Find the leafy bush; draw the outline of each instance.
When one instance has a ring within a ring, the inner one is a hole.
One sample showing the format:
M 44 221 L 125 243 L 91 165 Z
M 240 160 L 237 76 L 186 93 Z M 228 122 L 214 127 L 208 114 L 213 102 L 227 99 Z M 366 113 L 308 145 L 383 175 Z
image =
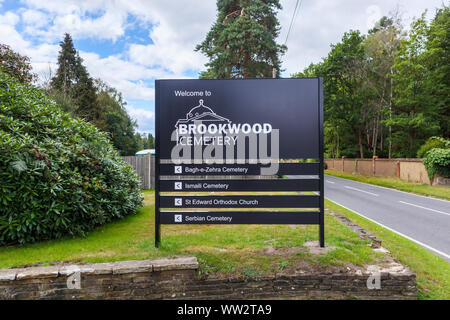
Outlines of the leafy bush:
M 428 139 L 419 149 L 417 153 L 417 157 L 420 158 L 425 158 L 428 151 L 429 151 L 434 148 L 450 148 L 450 140 L 447 140 L 441 137 L 439 137 L 433 136 Z
M 35 242 L 33 241 L 58 238 L 68 235 L 73 236 L 83 235 L 95 227 L 134 213 L 142 201 L 137 174 L 123 161 L 106 136 L 94 126 L 79 119 L 72 118 L 49 99 L 39 89 L 27 84 L 22 84 L 4 73 L 0 72 L 0 244 Z
M 445 149 L 441 148 L 434 148 L 429 151 L 426 155 L 426 157 L 422 160 L 426 168 L 430 181 L 433 181 L 434 177 L 436 173 L 446 178 L 450 178 L 450 148 Z

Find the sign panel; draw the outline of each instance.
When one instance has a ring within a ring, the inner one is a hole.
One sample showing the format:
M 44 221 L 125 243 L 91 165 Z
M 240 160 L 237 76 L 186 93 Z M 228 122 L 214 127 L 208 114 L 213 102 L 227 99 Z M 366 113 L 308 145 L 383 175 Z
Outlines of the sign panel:
M 185 175 L 189 176 L 208 175 L 208 176 L 215 175 L 225 176 L 228 175 L 238 176 L 245 175 L 274 175 L 274 171 L 270 170 L 274 168 L 274 165 L 250 164 L 182 164 L 160 164 L 160 175 Z M 279 163 L 275 165 L 278 167 L 275 175 L 318 175 L 320 170 L 319 163 Z M 261 170 L 265 168 L 268 170 Z
M 247 191 L 290 191 L 319 191 L 320 187 L 320 180 L 318 179 L 266 179 L 226 180 L 173 180 L 160 180 L 160 191 L 163 192 L 175 191 L 180 192 L 212 192 Z
M 197 196 L 172 195 L 168 196 L 160 196 L 160 207 L 165 208 L 246 208 L 319 208 L 319 196 L 313 195 L 284 195 L 280 196 L 274 195 L 241 195 L 231 196 L 227 195 L 217 196 Z
M 323 122 L 322 79 L 318 78 L 301 79 L 180 80 L 156 80 L 156 163 L 155 244 L 160 244 L 160 224 L 318 224 L 320 245 L 324 247 L 323 146 Z
M 270 212 L 253 211 L 249 212 L 195 212 L 191 211 L 185 212 L 178 212 L 170 211 L 161 213 L 161 224 L 198 224 L 202 223 L 209 224 L 319 224 L 319 215 L 315 212 L 289 212 L 287 211 L 270 213 Z
M 236 147 L 238 142 L 235 135 L 224 136 L 225 130 L 231 130 L 231 134 L 247 133 L 270 132 L 276 129 L 280 130 L 279 144 L 279 158 L 287 159 L 314 158 L 318 159 L 320 151 L 319 136 L 319 79 L 248 79 L 244 80 L 159 80 L 159 85 L 157 101 L 160 105 L 159 117 L 163 122 L 160 128 L 160 140 L 165 142 L 160 146 L 160 159 L 170 159 L 173 148 L 178 144 L 193 148 L 194 146 L 211 144 L 213 140 L 225 148 Z M 181 137 L 183 132 L 191 132 L 191 137 Z M 178 130 L 178 139 L 172 136 L 174 130 Z M 195 121 L 202 122 L 202 126 L 195 126 Z M 210 134 L 197 134 L 203 132 Z

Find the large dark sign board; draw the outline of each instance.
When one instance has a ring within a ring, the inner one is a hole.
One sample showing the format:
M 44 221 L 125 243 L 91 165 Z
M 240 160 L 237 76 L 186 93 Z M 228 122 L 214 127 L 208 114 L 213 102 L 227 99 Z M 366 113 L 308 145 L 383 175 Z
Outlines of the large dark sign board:
M 160 244 L 160 224 L 319 224 L 320 245 L 324 247 L 323 144 L 323 113 L 322 78 L 306 78 L 302 79 L 187 80 L 156 80 L 156 173 L 155 244 Z M 316 159 L 304 162 L 289 159 Z M 252 192 L 264 192 L 255 196 Z

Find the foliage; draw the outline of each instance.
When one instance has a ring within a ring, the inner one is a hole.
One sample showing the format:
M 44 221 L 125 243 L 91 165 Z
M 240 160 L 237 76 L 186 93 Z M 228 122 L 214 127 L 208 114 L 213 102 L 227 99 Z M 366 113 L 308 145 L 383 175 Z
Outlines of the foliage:
M 97 94 L 96 107 L 94 116 L 95 120 L 91 121 L 101 130 L 109 133 L 114 146 L 120 151 L 121 155 L 134 155 L 139 149 L 138 145 L 139 141 L 136 136 L 135 129 L 137 125 L 135 121 L 129 116 L 125 109 L 126 104 L 120 92 L 109 86 L 100 79 L 95 80 L 96 95 Z
M 135 122 L 132 120 L 124 110 L 117 110 L 117 111 L 106 113 L 106 127 L 108 132 L 111 132 L 111 140 L 115 146 L 119 149 L 122 155 L 134 155 L 138 150 L 137 142 L 134 133 Z
M 151 149 L 155 149 L 155 140 L 152 134 L 150 133 L 149 132 L 146 136 L 138 133 L 137 132 L 135 136 L 137 141 L 138 146 L 138 150 Z
M 121 155 L 134 155 L 138 150 L 139 139 L 135 132 L 137 124 L 126 112 L 126 103 L 120 92 L 108 85 L 100 79 L 92 79 L 89 75 L 78 52 L 74 47 L 72 39 L 69 34 L 65 34 L 64 40 L 61 43 L 61 50 L 58 57 L 58 69 L 56 74 L 51 81 L 50 88 L 47 93 L 64 111 L 69 112 L 72 116 L 81 118 L 94 124 L 101 130 L 108 133 L 113 144 L 119 151 Z
M 58 56 L 58 67 L 56 75 L 51 81 L 51 88 L 56 91 L 63 93 L 72 99 L 74 104 L 77 106 L 76 111 L 77 115 L 81 116 L 87 120 L 90 121 L 95 119 L 96 97 L 95 89 L 92 80 L 82 62 L 83 61 L 74 47 L 72 39 L 70 35 L 66 33 L 63 41 L 60 43 L 61 49 Z
M 437 10 L 435 17 L 428 28 L 427 36 L 427 40 L 425 44 L 424 58 L 428 70 L 427 85 L 427 96 L 439 116 L 437 118 L 440 129 L 439 136 L 450 137 L 450 52 L 449 48 L 450 38 L 450 7 L 445 6 Z
M 95 227 L 134 213 L 141 202 L 139 178 L 129 165 L 125 164 L 112 146 L 107 137 L 94 126 L 76 118 L 72 118 L 40 91 L 32 86 L 20 83 L 0 71 L 0 204 L 0 244 L 23 243 L 63 237 L 83 235 Z
M 23 56 L 18 53 L 14 52 L 9 46 L 4 44 L 0 44 L 0 70 L 18 79 L 19 81 L 31 83 L 36 79 L 36 75 L 31 71 L 32 67 L 30 63 L 30 59 L 26 56 Z
M 430 181 L 433 181 L 434 177 L 436 173 L 446 178 L 450 178 L 450 147 L 445 149 L 441 148 L 434 148 L 429 151 L 428 152 L 423 160 L 423 162 L 426 168 Z
M 450 148 L 450 140 L 445 139 L 441 137 L 438 137 L 434 136 L 430 138 L 418 149 L 417 156 L 419 158 L 424 158 L 428 152 L 429 151 L 434 148 Z
M 386 142 L 388 142 L 387 153 L 389 159 L 392 155 L 392 126 L 385 123 L 386 119 L 392 120 L 393 111 L 394 85 L 393 77 L 395 56 L 399 49 L 402 36 L 402 27 L 399 19 L 394 15 L 391 17 L 382 17 L 369 34 L 365 42 L 365 60 L 362 72 L 365 76 L 365 85 L 371 93 L 371 96 L 368 105 L 369 110 L 367 119 L 365 123 L 365 134 L 367 137 L 366 148 L 372 150 L 372 156 L 379 155 L 383 155 Z
M 437 116 L 434 105 L 430 103 L 429 95 L 426 89 L 428 84 L 428 71 L 423 53 L 425 49 L 426 35 L 428 27 L 423 16 L 412 23 L 408 38 L 402 41 L 401 47 L 396 55 L 395 59 L 393 79 L 396 84 L 394 88 L 395 98 L 394 96 L 395 109 L 391 120 L 385 122 L 395 128 L 395 134 L 393 134 L 393 141 L 398 147 L 401 154 L 407 157 L 414 157 L 420 145 L 430 136 L 437 134 L 439 130 L 439 125 L 437 121 Z
M 325 139 L 327 143 L 325 152 L 334 156 L 341 154 L 356 156 L 363 153 L 362 140 L 363 142 L 363 122 L 366 116 L 364 107 L 369 93 L 363 84 L 364 78 L 358 71 L 364 59 L 364 41 L 365 37 L 358 31 L 351 31 L 344 34 L 341 42 L 332 46 L 327 58 L 317 65 L 311 65 L 302 73 L 293 75 L 293 77 L 316 76 L 324 77 L 325 122 L 324 127 L 326 135 Z M 352 143 L 344 144 L 339 141 L 345 141 L 342 136 L 346 136 L 347 141 Z
M 339 43 L 332 45 L 329 53 L 320 63 L 310 65 L 301 72 L 291 75 L 295 77 L 324 77 L 324 139 L 326 156 L 336 158 L 343 156 L 350 157 L 415 157 L 420 146 L 431 136 L 449 137 L 450 133 L 450 53 L 448 44 L 450 36 L 450 8 L 444 5 L 437 11 L 433 20 L 429 23 L 423 15 L 414 21 L 406 34 L 397 13 L 381 18 L 365 36 L 358 31 L 346 32 Z
M 281 64 L 279 55 L 284 53 L 287 48 L 283 45 L 278 45 L 275 40 L 279 33 L 280 28 L 276 15 L 276 10 L 282 9 L 279 0 L 217 0 L 218 13 L 217 20 L 202 43 L 197 46 L 196 50 L 205 54 L 210 59 L 207 64 L 208 69 L 201 74 L 201 78 L 253 78 L 272 77 L 274 68 L 277 75 L 279 77 Z
M 428 139 L 425 144 L 421 146 L 417 154 L 418 158 L 423 158 L 423 162 L 427 171 L 430 181 L 433 181 L 435 174 L 437 173 L 442 176 L 448 178 L 450 177 L 450 139 L 446 139 L 439 137 L 434 136 Z

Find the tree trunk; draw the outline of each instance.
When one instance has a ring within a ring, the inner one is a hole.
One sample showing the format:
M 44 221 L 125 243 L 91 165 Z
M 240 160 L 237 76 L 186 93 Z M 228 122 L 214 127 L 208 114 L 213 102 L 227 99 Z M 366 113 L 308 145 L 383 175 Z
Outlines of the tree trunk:
M 362 141 L 361 129 L 359 129 L 358 132 L 359 150 L 360 148 L 360 158 L 364 158 L 363 146 Z
M 377 145 L 378 137 L 378 131 L 379 119 L 377 115 L 377 118 L 375 120 L 374 130 L 373 139 L 373 156 L 377 155 L 376 154 Z
M 393 90 L 393 80 L 392 76 L 393 74 L 393 70 L 391 67 L 390 71 L 391 71 L 390 90 L 389 110 L 389 118 L 391 122 L 392 120 L 392 108 Z M 389 160 L 392 156 L 392 126 L 390 123 L 389 128 L 389 139 L 388 156 Z
M 384 156 L 384 129 L 383 131 L 384 125 L 381 125 L 380 128 L 380 151 Z M 383 117 L 381 116 L 380 122 L 384 121 L 383 120 Z

